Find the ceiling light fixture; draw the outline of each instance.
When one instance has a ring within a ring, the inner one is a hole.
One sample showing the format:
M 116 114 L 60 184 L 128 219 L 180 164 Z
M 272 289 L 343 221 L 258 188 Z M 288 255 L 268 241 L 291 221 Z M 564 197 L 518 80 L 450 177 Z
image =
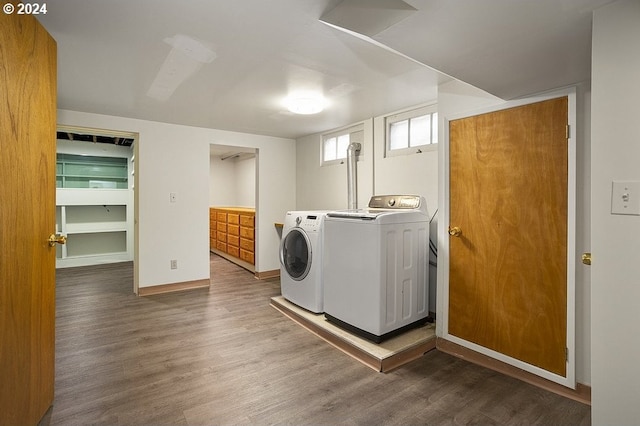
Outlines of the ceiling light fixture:
M 293 113 L 297 114 L 306 115 L 316 114 L 320 112 L 324 109 L 326 103 L 322 98 L 305 96 L 303 97 L 292 97 L 287 99 L 285 103 L 288 110 Z

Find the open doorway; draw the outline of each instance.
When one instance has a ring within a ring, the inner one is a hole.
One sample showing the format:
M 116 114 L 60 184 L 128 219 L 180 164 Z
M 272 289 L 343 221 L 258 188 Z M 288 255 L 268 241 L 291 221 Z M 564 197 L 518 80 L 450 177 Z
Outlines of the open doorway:
M 136 245 L 137 238 L 135 228 L 136 217 L 135 166 L 138 135 L 136 133 L 59 125 L 57 129 L 56 148 L 56 232 L 67 237 L 67 243 L 56 248 L 56 267 L 61 268 L 133 261 L 135 270 Z M 137 275 L 134 271 L 134 290 L 137 294 Z
M 258 151 L 254 148 L 212 144 L 210 148 L 210 168 L 209 191 L 210 223 L 210 252 L 231 261 L 248 270 L 255 273 L 256 254 L 257 172 Z

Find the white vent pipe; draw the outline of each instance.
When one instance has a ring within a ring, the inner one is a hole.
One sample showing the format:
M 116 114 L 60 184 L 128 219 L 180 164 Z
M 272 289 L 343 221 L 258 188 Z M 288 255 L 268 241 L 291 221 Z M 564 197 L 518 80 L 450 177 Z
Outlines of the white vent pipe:
M 357 209 L 357 157 L 361 149 L 361 144 L 354 142 L 349 144 L 347 151 L 347 173 L 348 209 L 353 210 Z

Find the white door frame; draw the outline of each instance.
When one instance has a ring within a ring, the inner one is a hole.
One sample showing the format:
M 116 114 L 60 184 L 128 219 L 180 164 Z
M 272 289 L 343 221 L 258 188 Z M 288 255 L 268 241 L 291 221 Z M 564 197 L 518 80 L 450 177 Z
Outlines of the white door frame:
M 575 235 L 576 223 L 576 107 L 576 89 L 572 87 L 519 100 L 511 101 L 461 114 L 444 117 L 443 135 L 444 135 L 440 178 L 439 189 L 443 197 L 440 203 L 441 219 L 438 223 L 438 260 L 439 278 L 442 282 L 438 289 L 442 294 L 437 315 L 439 337 L 549 380 L 575 390 L 576 384 L 575 372 L 576 368 L 575 343 L 575 310 L 576 302 L 575 283 L 576 251 Z M 449 121 L 530 104 L 564 96 L 568 96 L 568 117 L 570 129 L 568 143 L 568 157 L 567 252 L 567 350 L 566 377 L 558 375 L 511 357 L 449 334 L 448 329 L 449 299 L 449 236 L 447 230 L 450 224 L 450 190 L 449 167 L 450 156 Z

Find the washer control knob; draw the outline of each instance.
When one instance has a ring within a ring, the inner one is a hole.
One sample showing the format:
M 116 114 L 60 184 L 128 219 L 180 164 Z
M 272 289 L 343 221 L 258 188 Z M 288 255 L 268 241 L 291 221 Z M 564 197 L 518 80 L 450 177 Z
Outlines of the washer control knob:
M 300 225 L 301 221 L 302 221 L 302 217 L 301 216 L 297 216 L 299 217 L 296 217 L 296 225 Z
M 392 199 L 389 199 L 387 204 L 391 207 L 392 207 L 396 204 L 396 200 L 394 198 L 390 198 Z

